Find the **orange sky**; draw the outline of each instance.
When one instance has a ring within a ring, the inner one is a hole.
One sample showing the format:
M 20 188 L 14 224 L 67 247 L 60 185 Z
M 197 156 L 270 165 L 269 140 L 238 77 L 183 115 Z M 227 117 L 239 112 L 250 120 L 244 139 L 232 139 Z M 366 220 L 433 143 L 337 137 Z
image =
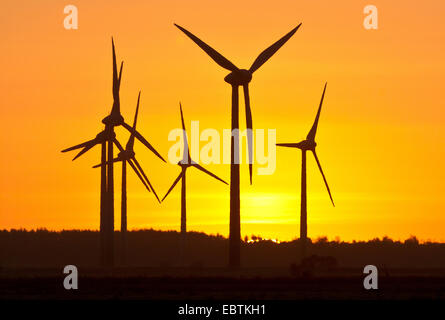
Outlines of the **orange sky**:
M 363 8 L 369 1 L 167 1 L 71 1 L 79 9 L 79 29 L 70 31 L 63 29 L 64 4 L 59 1 L 5 1 L 1 4 L 0 34 L 1 38 L 0 116 L 3 121 L 0 130 L 0 228 L 97 229 L 99 224 L 99 171 L 90 168 L 99 161 L 99 147 L 72 163 L 73 154 L 61 154 L 60 150 L 94 137 L 102 128 L 101 120 L 111 109 L 111 36 L 115 37 L 118 59 L 125 59 L 121 92 L 122 113 L 131 122 L 138 90 L 142 90 L 139 130 L 165 157 L 173 143 L 167 140 L 169 131 L 180 126 L 178 100 L 182 101 L 188 129 L 192 120 L 199 120 L 201 129 L 214 128 L 221 132 L 230 126 L 230 87 L 222 79 L 227 73 L 173 26 L 173 21 L 186 27 L 218 50 L 239 67 L 248 68 L 260 52 L 302 21 L 302 26 L 277 54 L 256 72 L 250 87 L 254 128 L 277 129 L 277 142 L 298 142 L 305 137 L 312 123 L 325 80 L 328 85 L 317 137 L 319 155 L 337 206 L 332 207 L 313 158 L 308 157 L 308 235 L 313 238 L 323 235 L 349 240 L 388 236 L 402 240 L 413 234 L 422 239 L 445 241 L 444 155 L 445 105 L 443 98 L 445 67 L 445 26 L 443 22 L 443 1 L 371 1 L 379 9 L 379 29 L 370 31 L 363 29 Z M 300 151 L 278 148 L 276 174 L 269 176 L 254 176 L 254 184 L 249 187 L 247 166 L 243 166 L 241 197 L 242 235 L 260 234 L 265 237 L 289 240 L 299 234 Z M 228 234 L 229 208 L 229 187 L 190 169 L 187 181 L 189 230 Z M 179 229 L 180 190 L 176 188 L 161 206 L 144 189 L 134 174 L 130 172 L 128 190 L 128 228 Z M 162 163 L 137 142 L 135 152 L 159 194 L 163 196 L 179 172 L 178 166 Z M 119 227 L 120 168 L 116 167 L 116 228 Z M 229 165 L 205 166 L 229 181 Z M 127 134 L 118 128 L 119 140 L 126 142 Z M 241 107 L 240 124 L 245 127 L 244 112 Z

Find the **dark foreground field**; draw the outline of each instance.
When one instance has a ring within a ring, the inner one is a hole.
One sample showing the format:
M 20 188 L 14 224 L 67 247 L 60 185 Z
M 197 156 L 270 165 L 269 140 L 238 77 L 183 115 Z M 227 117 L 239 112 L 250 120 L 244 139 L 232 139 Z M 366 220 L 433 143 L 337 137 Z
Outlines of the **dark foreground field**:
M 410 299 L 445 300 L 445 243 L 420 243 L 414 238 L 403 241 L 393 241 L 387 238 L 348 243 L 321 239 L 308 243 L 308 253 L 313 259 L 307 270 L 302 267 L 298 256 L 299 240 L 279 244 L 269 241 L 243 242 L 241 250 L 243 267 L 235 272 L 227 269 L 228 240 L 221 236 L 211 236 L 199 233 L 189 233 L 186 258 L 181 262 L 178 254 L 179 234 L 175 232 L 164 232 L 145 230 L 129 232 L 126 264 L 121 263 L 118 231 L 115 236 L 115 252 L 116 268 L 107 270 L 99 268 L 100 244 L 98 231 L 65 231 L 61 232 L 12 230 L 14 231 L 0 231 L 0 300 L 11 299 L 88 299 L 195 300 L 324 300 L 406 300 Z M 63 286 L 63 268 L 67 265 L 76 265 L 79 273 L 79 290 L 65 290 Z M 367 265 L 375 265 L 378 269 L 378 290 L 365 290 L 363 286 L 363 268 Z
M 445 299 L 445 279 L 442 270 L 400 270 L 394 275 L 379 275 L 379 290 L 364 290 L 363 285 L 363 275 L 360 270 L 337 270 L 335 274 L 320 274 L 307 277 L 273 276 L 284 271 L 267 269 L 243 270 L 233 272 L 224 269 L 190 268 L 179 269 L 171 268 L 133 268 L 129 269 L 118 269 L 111 272 L 98 269 L 85 270 L 79 269 L 79 290 L 65 290 L 63 286 L 64 275 L 61 270 L 47 269 L 24 269 L 2 270 L 0 277 L 0 300 L 9 299 L 99 299 L 190 300 L 293 300 L 297 299 L 312 300 L 372 300 Z

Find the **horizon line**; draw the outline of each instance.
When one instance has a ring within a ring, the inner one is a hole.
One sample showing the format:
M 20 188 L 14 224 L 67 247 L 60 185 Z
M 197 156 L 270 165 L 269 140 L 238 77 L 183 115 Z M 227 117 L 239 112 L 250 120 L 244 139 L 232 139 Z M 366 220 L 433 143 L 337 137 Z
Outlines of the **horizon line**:
M 439 241 L 428 239 L 420 239 L 415 235 L 411 235 L 407 238 L 403 240 L 401 239 L 394 239 L 386 235 L 379 237 L 378 236 L 364 240 L 356 240 L 354 239 L 349 241 L 343 240 L 338 236 L 336 236 L 331 239 L 325 235 L 317 236 L 313 238 L 307 237 L 310 242 L 314 244 L 326 242 L 329 243 L 346 243 L 350 244 L 359 243 L 367 243 L 375 241 L 383 242 L 385 241 L 404 244 L 408 241 L 417 241 L 417 245 L 426 244 L 445 244 L 445 241 Z M 10 233 L 13 232 L 26 232 L 30 233 L 35 232 L 59 233 L 66 232 L 95 232 L 99 233 L 100 229 L 62 229 L 58 230 L 43 228 L 35 228 L 30 229 L 24 228 L 12 228 L 6 229 L 0 229 L 0 233 L 6 232 Z M 270 238 L 261 236 L 261 235 L 252 234 L 241 237 L 242 242 L 248 243 L 254 241 L 252 242 L 270 241 L 278 244 L 283 243 L 290 243 L 298 240 L 301 238 L 296 237 L 289 240 L 280 240 L 277 238 Z M 165 233 L 176 233 L 180 234 L 180 231 L 172 229 L 166 230 L 162 230 L 151 228 L 135 228 L 127 230 L 127 232 L 148 232 L 146 231 Z M 202 234 L 209 237 L 215 237 L 222 238 L 227 241 L 229 237 L 219 233 L 207 233 L 203 231 L 197 231 L 191 230 L 186 233 L 195 234 Z M 120 230 L 116 228 L 115 233 L 120 233 Z M 261 240 L 253 240 L 253 236 Z M 245 240 L 247 236 L 248 241 Z

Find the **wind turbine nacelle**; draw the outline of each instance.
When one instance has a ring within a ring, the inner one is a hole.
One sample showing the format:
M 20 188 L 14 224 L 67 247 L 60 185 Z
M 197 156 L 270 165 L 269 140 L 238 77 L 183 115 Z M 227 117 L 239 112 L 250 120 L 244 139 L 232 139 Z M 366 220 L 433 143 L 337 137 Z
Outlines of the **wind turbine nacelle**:
M 105 125 L 114 126 L 120 126 L 124 121 L 124 119 L 122 115 L 120 114 L 111 113 L 111 114 L 104 118 L 102 121 Z
M 299 143 L 299 148 L 303 150 L 314 150 L 317 145 L 315 141 L 308 140 L 304 140 Z
M 103 142 L 110 141 L 114 139 L 115 139 L 116 135 L 114 131 L 107 130 L 103 130 L 105 131 L 101 131 L 96 137 L 96 140 L 101 143 Z
M 183 159 L 181 160 L 176 164 L 182 167 L 187 167 L 191 166 L 191 164 L 189 160 Z
M 245 69 L 239 69 L 241 70 L 234 71 L 227 75 L 224 79 L 226 82 L 232 85 L 236 85 L 239 86 L 247 84 L 251 81 L 252 77 L 252 75 L 250 71 Z
M 123 159 L 127 160 L 133 158 L 135 156 L 135 152 L 131 150 L 125 150 L 123 151 L 122 151 L 118 153 L 118 157 L 119 159 Z

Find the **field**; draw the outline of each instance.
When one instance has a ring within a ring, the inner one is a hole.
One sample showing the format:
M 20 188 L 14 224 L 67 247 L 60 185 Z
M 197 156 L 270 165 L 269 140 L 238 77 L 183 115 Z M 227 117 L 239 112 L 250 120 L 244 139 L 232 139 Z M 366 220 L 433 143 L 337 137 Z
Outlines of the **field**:
M 111 270 L 99 267 L 98 233 L 91 231 L 68 231 L 60 233 L 44 231 L 30 232 L 22 231 L 0 232 L 0 299 L 76 299 L 84 299 L 202 300 L 372 300 L 445 299 L 445 245 L 432 243 L 420 244 L 413 238 L 401 243 L 383 239 L 359 243 L 330 242 L 323 239 L 312 242 L 309 253 L 316 257 L 330 257 L 336 263 L 331 265 L 316 264 L 302 272 L 297 255 L 297 241 L 278 244 L 268 241 L 261 241 L 254 243 L 243 243 L 243 267 L 237 271 L 226 268 L 227 238 L 192 233 L 189 240 L 188 259 L 182 267 L 178 266 L 177 246 L 179 238 L 177 232 L 162 232 L 147 230 L 130 233 L 126 267 L 119 264 L 119 251 L 116 247 L 117 266 Z M 79 290 L 65 290 L 63 286 L 63 267 L 69 264 L 77 265 L 79 274 Z M 363 286 L 363 267 L 368 264 L 375 264 L 379 271 L 378 290 L 365 290 Z M 115 243 L 119 243 L 118 232 Z
M 418 270 L 416 272 L 430 275 L 415 275 L 412 270 L 409 275 L 379 276 L 379 290 L 364 290 L 363 285 L 363 277 L 358 270 L 344 270 L 334 275 L 320 275 L 309 277 L 270 276 L 282 270 L 242 270 L 234 274 L 227 270 L 213 269 L 165 269 L 156 268 L 132 270 L 118 269 L 112 272 L 99 270 L 79 270 L 79 290 L 65 290 L 63 286 L 64 275 L 61 270 L 43 269 L 3 270 L 1 277 L 0 299 L 101 299 L 196 300 L 285 300 L 289 299 L 318 300 L 357 300 L 445 299 L 445 277 L 430 270 Z

